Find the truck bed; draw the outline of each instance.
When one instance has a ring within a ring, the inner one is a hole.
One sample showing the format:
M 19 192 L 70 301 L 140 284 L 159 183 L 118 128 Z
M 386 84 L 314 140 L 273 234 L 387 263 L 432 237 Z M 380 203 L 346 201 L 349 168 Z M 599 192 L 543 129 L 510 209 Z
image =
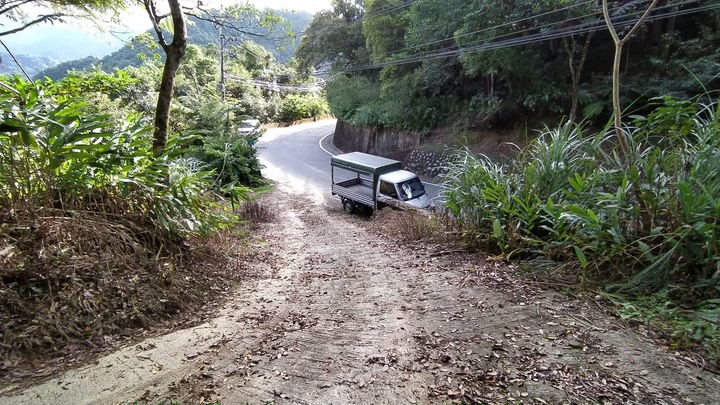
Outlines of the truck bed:
M 357 203 L 360 203 L 368 206 L 374 209 L 373 190 L 371 183 L 367 180 L 359 178 L 354 178 L 347 180 L 341 181 L 332 185 L 332 194 L 351 199 Z

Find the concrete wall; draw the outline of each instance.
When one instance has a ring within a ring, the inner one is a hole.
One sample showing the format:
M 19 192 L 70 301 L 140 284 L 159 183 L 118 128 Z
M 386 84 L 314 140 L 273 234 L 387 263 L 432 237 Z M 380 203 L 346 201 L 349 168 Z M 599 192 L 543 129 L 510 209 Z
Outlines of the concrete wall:
M 420 135 L 415 133 L 395 130 L 372 127 L 362 127 L 353 125 L 338 119 L 334 135 L 334 146 L 344 152 L 351 152 L 356 151 L 368 153 L 391 158 L 403 160 L 411 151 L 419 146 L 420 142 Z

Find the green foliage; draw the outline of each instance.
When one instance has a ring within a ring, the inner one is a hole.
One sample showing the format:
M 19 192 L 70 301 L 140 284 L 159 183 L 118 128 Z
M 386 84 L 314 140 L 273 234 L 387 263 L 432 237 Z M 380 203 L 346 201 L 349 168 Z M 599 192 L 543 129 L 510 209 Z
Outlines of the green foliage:
M 395 128 L 404 129 L 425 133 L 438 124 L 444 110 L 443 105 L 438 103 L 440 96 L 434 98 L 430 97 L 420 90 L 427 81 L 432 81 L 433 77 L 427 75 L 427 70 L 423 69 L 417 71 L 412 75 L 408 75 L 399 80 L 388 83 L 382 90 L 382 100 L 380 104 L 384 112 L 382 124 Z M 452 105 L 450 102 L 444 105 Z
M 69 73 L 73 71 L 98 65 L 99 59 L 93 56 L 89 56 L 84 58 L 60 63 L 53 67 L 44 70 L 34 77 L 37 79 L 48 78 L 52 80 L 59 80 Z
M 69 98 L 62 102 L 46 95 L 43 85 L 27 83 L 17 78 L 12 82 L 0 82 L 0 182 L 0 198 L 3 215 L 32 220 L 44 210 L 57 209 L 65 211 L 97 210 L 106 214 L 124 215 L 133 213 L 145 216 L 170 236 L 188 233 L 204 233 L 233 221 L 207 197 L 213 181 L 212 173 L 199 171 L 199 165 L 191 160 L 181 159 L 189 140 L 176 137 L 171 138 L 163 155 L 154 159 L 150 147 L 150 129 L 138 114 L 129 116 L 119 125 L 114 125 L 106 115 L 85 114 L 85 104 Z
M 637 128 L 629 139 L 631 153 L 624 157 L 613 150 L 612 137 L 605 136 L 585 137 L 578 125 L 566 124 L 555 130 L 547 129 L 521 153 L 517 161 L 507 165 L 498 165 L 483 157 L 477 157 L 466 151 L 459 152 L 445 179 L 448 186 L 448 209 L 465 223 L 469 237 L 485 241 L 509 255 L 534 255 L 541 253 L 551 259 L 578 263 L 582 271 L 581 282 L 612 284 L 611 288 L 624 293 L 652 293 L 672 282 L 694 290 L 688 299 L 715 297 L 720 291 L 715 288 L 720 260 L 720 133 L 719 104 L 702 105 L 665 98 L 657 109 L 646 117 L 636 117 Z
M 346 47 L 335 46 L 331 36 L 354 24 L 342 24 L 337 13 L 320 14 L 313 22 L 318 28 L 307 31 L 298 55 L 305 66 L 323 61 L 339 62 L 332 69 L 343 75 L 364 78 L 379 85 L 380 95 L 358 104 L 348 102 L 353 96 L 332 96 L 331 107 L 338 117 L 359 124 L 368 122 L 425 133 L 444 124 L 459 130 L 481 127 L 510 127 L 521 121 L 558 121 L 569 114 L 572 103 L 577 101 L 577 114 L 591 125 L 602 125 L 611 113 L 610 80 L 614 49 L 607 35 L 601 32 L 588 38 L 587 34 L 576 34 L 572 39 L 576 47 L 563 47 L 558 40 L 537 40 L 542 37 L 554 37 L 560 32 L 598 23 L 598 7 L 592 2 L 572 3 L 562 0 L 497 2 L 486 0 L 458 0 L 411 2 L 376 0 L 366 2 L 365 16 L 362 20 L 362 41 L 354 37 Z M 717 67 L 720 61 L 717 11 L 657 19 L 639 31 L 625 49 L 631 50 L 623 69 L 622 103 L 643 106 L 636 113 L 647 114 L 646 101 L 666 95 L 682 98 L 720 88 Z M 655 16 L 674 11 L 671 0 Z M 359 60 L 359 54 L 369 55 L 371 60 L 357 63 L 345 59 Z
M 322 11 L 316 14 L 309 25 L 305 30 L 295 55 L 299 62 L 297 67 L 304 72 L 308 72 L 313 68 L 328 63 L 338 70 L 368 62 L 369 58 L 365 49 L 365 40 L 361 32 L 362 24 L 348 22 L 362 17 L 363 13 L 362 8 L 350 0 L 333 1 L 333 9 L 329 11 Z
M 202 146 L 197 147 L 191 152 L 192 156 L 198 159 L 206 170 L 212 170 L 215 177 L 215 182 L 222 190 L 242 185 L 243 186 L 256 187 L 264 184 L 260 171 L 260 165 L 254 145 L 262 131 L 256 131 L 248 135 L 244 136 L 236 134 L 207 135 L 202 140 Z
M 378 84 L 364 77 L 360 76 L 349 77 L 342 75 L 329 82 L 326 90 L 332 113 L 337 117 L 345 120 L 352 121 L 359 108 L 364 105 L 372 105 L 379 97 L 380 90 Z
M 279 116 L 279 121 L 288 122 L 327 114 L 330 110 L 326 100 L 318 94 L 310 93 L 308 94 L 290 94 L 283 99 L 281 109 Z
M 22 64 L 32 73 L 39 72 L 34 77 L 39 80 L 47 76 L 54 80 L 58 80 L 71 70 L 81 70 L 89 68 L 93 65 L 100 66 L 109 73 L 116 69 L 124 69 L 131 66 L 136 67 L 159 56 L 157 45 L 154 41 L 152 31 L 148 31 L 131 40 L 123 47 L 99 60 L 91 57 L 65 62 L 53 67 L 58 61 L 32 60 L 24 55 L 20 55 Z M 272 35 L 267 35 L 271 32 L 268 27 L 257 26 L 257 19 L 249 16 L 236 15 L 236 20 L 231 22 L 240 25 L 250 21 L 253 26 L 254 30 L 247 26 L 247 32 L 253 32 L 258 35 L 251 35 L 244 33 L 235 33 L 227 29 L 223 32 L 227 35 L 247 39 L 253 39 L 261 48 L 269 49 L 277 60 L 281 63 L 287 63 L 293 57 L 297 44 L 292 35 L 287 36 L 281 40 L 276 39 L 283 36 L 276 32 Z M 219 34 L 216 26 L 210 21 L 189 17 L 188 35 L 190 43 L 202 47 L 217 44 Z M 275 10 L 273 15 L 286 21 L 290 32 L 297 33 L 303 32 L 312 19 L 312 14 L 290 10 Z M 56 43 L 55 47 L 60 47 L 65 44 Z M 18 70 L 10 73 L 20 73 Z
M 403 42 L 408 22 L 408 13 L 406 8 L 399 8 L 403 5 L 403 0 L 365 0 L 366 11 L 369 17 L 363 19 L 362 26 L 362 30 L 367 48 L 373 62 L 381 62 L 390 59 L 391 55 L 401 50 L 404 46 Z M 393 8 L 397 10 L 392 13 L 383 12 Z
M 112 98 L 117 98 L 122 96 L 127 93 L 129 88 L 138 82 L 138 78 L 133 76 L 129 71 L 117 70 L 112 73 L 106 73 L 97 67 L 82 71 L 71 71 L 54 83 L 48 79 L 48 84 L 52 83 L 53 85 L 50 91 L 52 95 L 62 98 L 78 98 L 86 95 L 90 93 L 103 93 Z
M 682 349 L 699 345 L 709 352 L 709 360 L 717 365 L 720 361 L 720 301 L 716 299 L 708 299 L 689 307 L 679 306 L 677 296 L 687 294 L 685 290 L 675 287 L 669 287 L 651 296 L 631 298 L 614 295 L 607 295 L 619 308 L 620 317 L 652 326 L 654 329 L 662 331 L 672 348 Z
M 672 347 L 683 348 L 700 344 L 715 364 L 720 361 L 719 331 L 720 309 L 720 103 L 705 104 L 666 97 L 657 100 L 656 109 L 647 115 L 634 117 L 636 126 L 628 137 L 629 153 L 621 156 L 615 148 L 613 135 L 584 136 L 578 125 L 566 124 L 557 129 L 547 129 L 521 153 L 514 163 L 499 165 L 465 151 L 459 152 L 446 177 L 448 208 L 464 225 L 466 240 L 480 242 L 510 258 L 543 256 L 555 264 L 554 269 L 576 274 L 578 288 L 604 287 L 619 306 L 621 317 L 641 320 L 664 332 Z

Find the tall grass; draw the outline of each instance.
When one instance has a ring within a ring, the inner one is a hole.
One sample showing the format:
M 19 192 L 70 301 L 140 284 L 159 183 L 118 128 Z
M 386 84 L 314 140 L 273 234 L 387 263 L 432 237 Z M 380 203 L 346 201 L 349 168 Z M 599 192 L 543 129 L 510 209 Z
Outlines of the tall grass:
M 622 154 L 615 148 L 613 137 L 605 131 L 586 137 L 581 126 L 569 123 L 554 129 L 547 128 L 510 164 L 502 165 L 463 150 L 457 153 L 445 179 L 449 210 L 464 222 L 468 237 L 485 241 L 508 255 L 541 254 L 554 260 L 576 263 L 578 282 L 609 286 L 615 291 L 625 293 L 652 293 L 671 285 L 686 286 L 696 300 L 719 297 L 720 249 L 720 119 L 718 103 L 703 105 L 664 99 L 656 110 L 646 117 L 635 117 L 634 126 L 626 131 L 630 153 Z

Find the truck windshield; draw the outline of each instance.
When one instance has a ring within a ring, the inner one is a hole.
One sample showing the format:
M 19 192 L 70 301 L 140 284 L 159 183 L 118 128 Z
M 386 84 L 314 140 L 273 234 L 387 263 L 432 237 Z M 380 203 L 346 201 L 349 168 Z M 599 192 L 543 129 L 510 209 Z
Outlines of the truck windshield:
M 421 196 L 425 194 L 425 190 L 423 185 L 417 177 L 410 180 L 403 182 L 399 184 L 399 188 L 401 191 L 401 196 L 403 201 L 410 200 Z

